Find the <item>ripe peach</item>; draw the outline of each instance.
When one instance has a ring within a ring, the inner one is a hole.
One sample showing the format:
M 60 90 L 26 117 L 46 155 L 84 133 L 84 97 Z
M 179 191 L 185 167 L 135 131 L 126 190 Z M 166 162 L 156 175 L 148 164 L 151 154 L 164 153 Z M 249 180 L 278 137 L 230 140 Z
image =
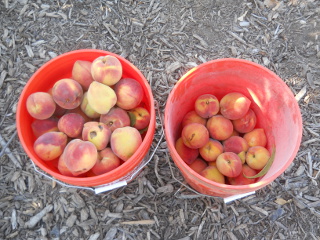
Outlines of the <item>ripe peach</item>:
M 55 102 L 60 106 L 65 109 L 73 109 L 79 106 L 80 106 L 82 100 L 83 94 L 83 90 L 80 84 L 76 81 L 72 79 L 67 78 L 59 80 L 55 83 L 52 89 L 52 96 Z
M 61 132 L 48 132 L 46 133 L 45 133 L 39 137 L 38 137 L 34 143 L 34 150 L 35 152 L 39 157 L 40 158 L 45 161 L 49 161 L 58 158 L 62 153 L 66 146 L 67 142 L 67 135 Z
M 199 123 L 205 125 L 206 125 L 207 120 L 206 119 L 199 116 L 196 112 L 196 111 L 193 110 L 193 111 L 188 112 L 184 117 L 181 124 L 182 128 L 186 126 L 187 124 L 192 123 Z
M 95 81 L 91 83 L 87 92 L 87 96 L 89 105 L 91 106 L 93 110 L 100 114 L 104 114 L 108 113 L 111 108 L 115 105 L 117 101 L 117 97 L 114 90 L 108 86 L 103 84 L 96 81 Z
M 193 163 L 189 164 L 189 167 L 196 172 L 199 173 L 205 169 L 208 165 L 203 159 L 199 158 L 197 158 Z
M 97 161 L 96 163 L 91 170 L 94 174 L 98 175 L 106 173 L 116 168 L 121 165 L 121 160 L 112 152 L 111 148 L 108 147 L 99 152 L 99 156 Z
M 142 142 L 142 138 L 138 130 L 132 127 L 128 126 L 120 128 L 118 128 L 113 131 L 111 135 L 110 143 L 112 151 L 121 159 L 126 162 L 137 150 L 141 144 Z
M 238 154 L 243 151 L 247 152 L 246 151 L 248 150 L 249 146 L 246 140 L 243 138 L 239 136 L 231 136 L 231 137 L 227 139 L 223 142 L 224 150 L 227 152 L 233 152 L 237 154 Z
M 52 115 L 59 117 L 66 113 L 67 109 L 63 108 L 57 104 L 56 103 L 56 108 L 54 114 Z M 51 96 L 52 98 L 52 88 L 51 88 L 46 92 L 49 93 Z
M 199 154 L 199 150 L 197 149 L 193 149 L 186 146 L 183 142 L 182 138 L 181 137 L 176 141 L 175 146 L 175 148 L 177 152 L 181 158 L 185 162 L 188 164 L 192 164 L 195 161 Z
M 68 169 L 65 163 L 65 161 L 64 154 L 62 153 L 59 158 L 58 163 L 58 169 L 61 174 L 67 176 L 73 177 L 73 176 L 72 172 Z
M 83 96 L 83 98 L 80 106 L 81 110 L 85 113 L 86 116 L 93 119 L 98 118 L 99 118 L 101 114 L 98 113 L 94 110 L 93 109 L 88 102 L 87 93 L 86 91 Z
M 102 56 L 97 58 L 92 62 L 91 71 L 93 79 L 96 81 L 109 86 L 113 86 L 114 85 L 121 79 L 122 75 L 122 66 L 120 61 L 115 57 L 111 55 L 105 55 L 107 56 Z
M 59 131 L 58 126 L 58 119 L 53 117 L 50 118 L 41 120 L 37 119 L 34 120 L 31 125 L 32 130 L 36 138 L 47 132 L 57 132 Z
M 108 144 L 110 140 L 111 134 L 111 130 L 107 128 L 107 127 L 104 123 L 92 121 L 93 122 L 88 122 L 83 125 L 82 136 L 82 140 L 91 142 L 96 146 L 97 150 L 101 150 L 107 147 Z
M 212 138 L 217 140 L 221 140 L 221 141 L 225 140 L 230 137 L 233 133 L 233 126 L 231 120 L 228 119 L 221 115 L 216 115 L 208 119 L 206 126 L 208 130 L 211 137 Z
M 68 136 L 72 138 L 76 138 L 77 137 L 81 134 L 85 121 L 83 117 L 79 114 L 75 113 L 68 113 L 64 115 L 58 120 L 58 130 L 64 133 Z
M 216 96 L 215 96 L 211 94 L 205 94 L 201 95 L 196 99 L 194 108 L 196 113 L 201 117 L 204 118 L 209 118 L 215 115 L 219 112 L 219 101 Z
M 267 138 L 265 132 L 263 128 L 256 128 L 249 132 L 244 134 L 243 138 L 246 140 L 249 146 L 249 147 L 256 146 L 261 146 L 265 147 L 267 143 Z
M 204 146 L 209 140 L 209 133 L 207 129 L 204 125 L 197 123 L 191 123 L 187 125 L 182 129 L 182 133 L 181 136 L 184 143 L 187 147 L 194 149 L 200 148 Z
M 230 177 L 234 177 L 238 176 L 241 172 L 242 168 L 242 164 L 241 160 L 238 155 L 232 152 L 225 152 L 221 154 L 220 154 L 217 159 L 216 162 L 218 170 L 225 176 Z
M 243 175 L 245 174 L 247 176 L 254 176 L 259 172 L 251 168 L 246 164 L 245 163 L 242 167 L 242 171 L 241 172 L 238 176 L 233 178 L 229 177 L 228 178 L 228 182 L 232 185 L 245 185 L 252 184 L 256 182 L 256 179 L 254 178 L 247 178 Z
M 100 122 L 104 123 L 111 131 L 112 132 L 117 128 L 128 126 L 130 126 L 130 120 L 129 116 L 127 112 L 121 108 L 117 107 L 112 107 L 109 112 L 100 116 Z
M 232 92 L 225 95 L 220 101 L 220 110 L 222 115 L 227 118 L 231 120 L 235 120 L 240 118 L 244 116 L 247 112 L 249 109 L 251 102 L 246 96 L 240 93 L 236 92 Z
M 87 91 L 92 81 L 94 81 L 94 80 L 91 73 L 91 67 L 92 63 L 90 61 L 78 60 L 74 63 L 72 70 L 72 79 L 73 79 L 79 83 L 82 87 L 84 91 Z
M 200 172 L 200 175 L 212 181 L 223 184 L 225 183 L 225 176 L 220 172 L 216 166 L 209 166 L 204 169 L 204 170 Z
M 123 78 L 114 86 L 114 90 L 116 94 L 117 98 L 117 106 L 123 109 L 128 110 L 132 109 L 138 106 L 141 102 L 143 98 L 144 94 L 143 89 L 140 83 L 137 81 L 131 78 Z
M 246 133 L 252 131 L 256 125 L 256 120 L 257 122 L 256 116 L 253 110 L 251 109 L 248 110 L 248 111 L 243 117 L 232 121 L 233 123 L 234 129 L 240 133 Z
M 95 164 L 97 160 L 98 156 L 98 153 L 96 148 L 94 144 L 88 141 L 84 141 L 79 139 L 72 139 L 67 145 L 64 151 L 65 164 L 74 176 L 78 176 L 84 173 L 89 171 Z
M 137 107 L 128 111 L 130 118 L 131 122 L 131 126 L 135 127 L 136 129 L 140 130 L 144 129 L 149 126 L 150 120 L 150 114 L 148 110 L 146 108 L 142 107 Z
M 261 170 L 267 163 L 270 157 L 271 156 L 269 151 L 264 147 L 260 146 L 254 146 L 249 148 L 246 154 L 246 163 L 252 168 L 256 170 Z
M 215 161 L 220 154 L 224 152 L 224 149 L 222 144 L 218 141 L 210 138 L 208 142 L 202 147 L 199 150 L 199 152 L 202 158 L 208 162 Z
M 45 119 L 50 118 L 54 113 L 56 109 L 56 105 L 52 97 L 49 93 L 43 92 L 35 92 L 28 96 L 26 103 L 26 107 L 28 112 L 33 118 L 42 120 Z

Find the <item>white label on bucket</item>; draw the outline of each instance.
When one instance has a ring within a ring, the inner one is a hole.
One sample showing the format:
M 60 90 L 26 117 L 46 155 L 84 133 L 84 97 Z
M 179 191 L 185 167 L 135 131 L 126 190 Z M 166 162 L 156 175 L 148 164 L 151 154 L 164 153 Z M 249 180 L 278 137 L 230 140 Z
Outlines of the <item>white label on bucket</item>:
M 125 181 L 120 181 L 116 183 L 108 185 L 95 188 L 95 193 L 97 194 L 108 191 L 124 186 L 128 185 L 127 184 L 127 181 L 123 180 Z
M 250 192 L 242 194 L 234 195 L 229 197 L 223 198 L 225 203 L 229 203 L 233 201 L 241 198 L 246 197 L 250 195 L 255 194 L 255 191 L 251 192 Z

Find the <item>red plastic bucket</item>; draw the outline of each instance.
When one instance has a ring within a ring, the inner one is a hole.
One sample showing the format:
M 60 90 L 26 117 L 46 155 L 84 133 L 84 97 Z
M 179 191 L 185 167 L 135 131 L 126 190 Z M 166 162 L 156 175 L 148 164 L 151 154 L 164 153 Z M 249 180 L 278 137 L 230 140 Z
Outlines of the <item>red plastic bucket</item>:
M 16 119 L 17 128 L 20 141 L 26 153 L 39 168 L 53 177 L 65 183 L 78 186 L 88 186 L 93 187 L 113 182 L 126 176 L 132 174 L 146 156 L 149 150 L 153 140 L 155 129 L 155 117 L 154 100 L 151 89 L 147 81 L 140 71 L 130 62 L 118 55 L 102 50 L 84 49 L 69 52 L 58 56 L 49 61 L 36 71 L 27 83 L 21 94 L 18 105 Z M 33 144 L 36 139 L 32 132 L 31 125 L 33 119 L 28 113 L 26 107 L 26 101 L 28 96 L 32 93 L 39 91 L 47 91 L 53 86 L 55 82 L 63 78 L 70 78 L 71 76 L 73 65 L 76 60 L 94 61 L 98 56 L 111 55 L 117 57 L 121 62 L 123 69 L 123 78 L 132 78 L 138 81 L 143 88 L 144 94 L 141 105 L 148 109 L 151 115 L 150 124 L 147 132 L 143 134 L 143 142 L 133 156 L 117 168 L 107 173 L 101 175 L 90 177 L 70 177 L 61 175 L 57 167 L 57 160 L 47 162 L 40 159 L 33 150 Z
M 302 134 L 302 121 L 299 107 L 291 91 L 285 83 L 274 73 L 266 68 L 252 62 L 244 60 L 228 58 L 210 61 L 192 69 L 183 76 L 174 87 L 169 95 L 166 106 L 164 123 L 165 129 L 165 135 L 171 156 L 176 165 L 189 185 L 199 192 L 207 195 L 224 197 L 251 192 L 259 189 L 269 184 L 285 171 L 295 158 L 300 146 Z M 267 136 L 268 144 L 267 148 L 271 153 L 273 144 L 276 148 L 276 153 L 274 161 L 269 171 L 254 184 L 236 186 L 232 185 L 222 184 L 211 181 L 203 177 L 191 169 L 180 157 L 175 149 L 175 143 L 181 132 L 181 128 L 180 124 L 185 114 L 194 109 L 194 102 L 198 96 L 209 93 L 214 94 L 219 100 L 226 94 L 232 92 L 239 92 L 247 96 L 252 102 L 251 107 L 255 112 L 257 116 L 257 127 L 264 128 Z

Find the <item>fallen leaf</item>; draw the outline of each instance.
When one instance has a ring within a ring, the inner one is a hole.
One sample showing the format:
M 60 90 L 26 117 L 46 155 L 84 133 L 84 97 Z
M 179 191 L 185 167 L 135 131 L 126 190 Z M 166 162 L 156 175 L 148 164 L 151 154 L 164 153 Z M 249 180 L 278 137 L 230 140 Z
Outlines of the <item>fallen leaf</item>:
M 275 7 L 278 3 L 278 1 L 276 0 L 265 0 L 264 3 L 266 7 L 271 8 Z
M 276 203 L 280 205 L 283 205 L 289 202 L 282 198 L 278 198 L 275 200 L 275 204 Z

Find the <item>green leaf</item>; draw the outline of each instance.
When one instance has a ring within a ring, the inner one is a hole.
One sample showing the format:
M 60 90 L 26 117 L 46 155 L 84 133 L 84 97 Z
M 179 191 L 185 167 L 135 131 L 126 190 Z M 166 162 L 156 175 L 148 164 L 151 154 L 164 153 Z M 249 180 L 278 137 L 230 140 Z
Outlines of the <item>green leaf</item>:
M 244 177 L 251 179 L 256 178 L 263 176 L 267 173 L 271 166 L 274 160 L 276 151 L 276 149 L 274 146 L 271 156 L 266 164 L 262 170 L 257 174 L 253 176 L 246 176 L 243 172 Z
M 135 114 L 129 111 L 128 110 L 128 114 L 130 119 L 130 126 L 133 127 L 134 126 L 136 122 L 136 118 Z
M 149 126 L 146 127 L 146 128 L 139 130 L 140 134 L 142 134 L 146 132 L 147 132 Z

